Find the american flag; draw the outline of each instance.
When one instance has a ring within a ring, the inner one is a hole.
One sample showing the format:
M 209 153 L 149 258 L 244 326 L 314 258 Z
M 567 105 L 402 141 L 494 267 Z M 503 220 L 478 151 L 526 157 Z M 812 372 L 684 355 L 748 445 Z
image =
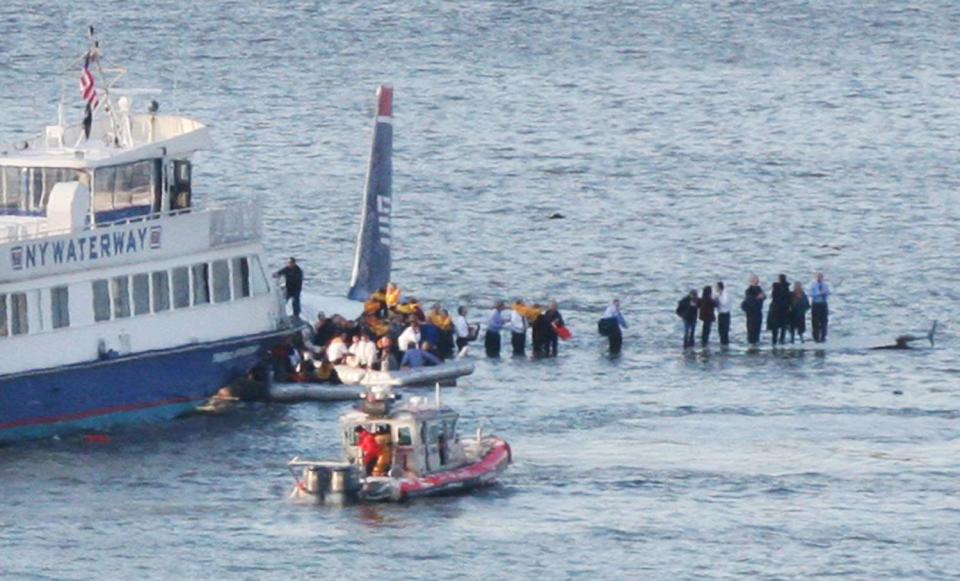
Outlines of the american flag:
M 84 99 L 91 108 L 96 108 L 98 104 L 98 97 L 95 85 L 94 77 L 89 68 L 90 60 L 89 52 L 84 59 L 84 63 L 80 79 L 80 86 Z

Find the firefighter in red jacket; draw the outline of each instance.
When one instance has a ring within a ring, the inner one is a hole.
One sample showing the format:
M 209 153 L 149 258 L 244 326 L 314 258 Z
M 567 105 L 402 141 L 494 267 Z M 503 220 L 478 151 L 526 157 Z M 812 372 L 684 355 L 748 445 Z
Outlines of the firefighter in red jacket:
M 375 436 L 362 426 L 356 426 L 355 431 L 358 435 L 358 445 L 362 454 L 362 460 L 364 468 L 364 475 L 367 476 L 371 474 L 380 457 L 380 447 L 376 440 Z

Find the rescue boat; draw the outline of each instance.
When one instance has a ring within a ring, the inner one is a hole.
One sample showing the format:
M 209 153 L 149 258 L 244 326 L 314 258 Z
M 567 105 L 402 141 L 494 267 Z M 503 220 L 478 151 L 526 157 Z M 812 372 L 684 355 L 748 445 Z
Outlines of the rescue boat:
M 459 358 L 445 361 L 437 365 L 414 368 L 406 368 L 390 371 L 369 370 L 365 368 L 345 365 L 337 365 L 336 370 L 340 381 L 346 385 L 360 385 L 367 386 L 386 385 L 394 387 L 406 387 L 429 386 L 438 383 L 445 386 L 452 386 L 456 385 L 457 378 L 471 374 L 475 369 L 474 363 L 468 359 Z
M 357 501 L 368 502 L 400 501 L 411 498 L 465 491 L 493 484 L 512 461 L 512 452 L 507 442 L 500 437 L 484 434 L 478 429 L 475 438 L 462 439 L 457 431 L 459 413 L 440 403 L 439 386 L 435 402 L 423 397 L 413 397 L 401 404 L 397 395 L 387 386 L 376 386 L 367 391 L 359 407 L 341 416 L 340 423 L 344 457 L 342 461 L 314 461 L 294 458 L 287 464 L 297 483 L 291 497 L 329 504 L 344 504 Z M 364 458 L 358 433 L 364 431 L 374 434 L 378 449 L 377 456 Z

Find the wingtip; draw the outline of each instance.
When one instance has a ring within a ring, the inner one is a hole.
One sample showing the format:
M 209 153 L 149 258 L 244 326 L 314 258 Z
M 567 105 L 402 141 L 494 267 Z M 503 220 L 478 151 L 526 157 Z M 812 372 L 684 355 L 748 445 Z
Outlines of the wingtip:
M 385 84 L 380 86 L 378 89 L 378 108 L 377 117 L 392 117 L 393 89 L 392 85 Z

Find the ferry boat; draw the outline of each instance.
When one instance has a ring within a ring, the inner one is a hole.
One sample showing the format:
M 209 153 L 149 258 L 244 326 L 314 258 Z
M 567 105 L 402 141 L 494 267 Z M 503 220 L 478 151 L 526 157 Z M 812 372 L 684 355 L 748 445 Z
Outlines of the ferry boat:
M 370 388 L 359 407 L 340 417 L 344 461 L 309 461 L 296 457 L 287 464 L 297 483 L 291 497 L 330 504 L 344 504 L 354 501 L 376 502 L 397 501 L 418 497 L 464 491 L 493 484 L 512 461 L 512 452 L 507 442 L 497 436 L 485 435 L 478 429 L 476 438 L 462 439 L 457 430 L 459 415 L 455 410 L 441 404 L 439 385 L 434 403 L 423 397 L 413 397 L 403 404 L 396 404 L 397 397 L 387 385 Z M 364 431 L 373 434 L 379 448 L 377 459 L 364 458 L 359 435 Z
M 192 173 L 192 154 L 212 146 L 208 126 L 184 116 L 160 114 L 156 100 L 142 107 L 133 101 L 144 92 L 117 90 L 116 82 L 125 70 L 106 68 L 96 39 L 78 65 L 86 115 L 83 123 L 66 126 L 61 103 L 59 121 L 36 137 L 0 149 L 0 442 L 40 437 L 146 419 L 167 419 L 187 411 L 254 366 L 271 346 L 290 333 L 295 323 L 286 317 L 283 301 L 265 269 L 260 205 L 256 199 L 222 206 L 196 204 Z

